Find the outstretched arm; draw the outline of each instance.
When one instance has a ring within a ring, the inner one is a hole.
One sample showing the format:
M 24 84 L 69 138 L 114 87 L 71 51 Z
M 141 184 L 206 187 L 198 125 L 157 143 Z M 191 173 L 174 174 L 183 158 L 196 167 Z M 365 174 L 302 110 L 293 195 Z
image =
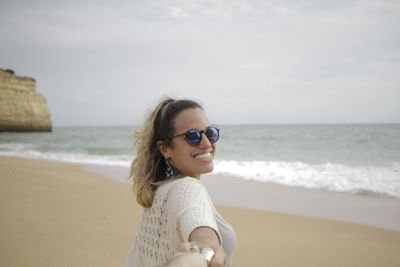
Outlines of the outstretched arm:
M 215 251 L 214 257 L 211 260 L 210 267 L 215 267 L 224 266 L 227 260 L 227 256 L 221 246 L 222 242 L 214 214 L 214 208 L 210 198 L 206 189 L 198 180 L 191 178 L 182 178 L 170 192 L 170 197 L 171 209 L 176 210 L 177 221 L 183 242 L 190 242 L 198 246 L 200 249 L 205 248 L 209 248 Z

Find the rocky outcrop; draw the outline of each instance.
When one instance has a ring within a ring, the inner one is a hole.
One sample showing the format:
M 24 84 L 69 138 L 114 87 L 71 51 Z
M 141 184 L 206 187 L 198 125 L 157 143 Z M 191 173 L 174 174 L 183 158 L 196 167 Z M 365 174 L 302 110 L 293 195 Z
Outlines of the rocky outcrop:
M 5 131 L 52 131 L 51 115 L 45 98 L 36 92 L 36 83 L 34 79 L 26 77 L 22 77 L 16 76 L 12 70 L 6 70 L 0 69 L 0 132 Z

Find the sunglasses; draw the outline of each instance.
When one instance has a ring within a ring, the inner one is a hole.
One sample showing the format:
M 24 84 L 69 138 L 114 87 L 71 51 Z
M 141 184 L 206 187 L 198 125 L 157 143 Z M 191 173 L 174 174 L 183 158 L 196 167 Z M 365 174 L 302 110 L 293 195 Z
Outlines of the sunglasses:
M 192 129 L 182 134 L 176 135 L 166 139 L 170 139 L 181 136 L 185 136 L 186 142 L 191 146 L 197 146 L 201 143 L 203 135 L 204 132 L 208 140 L 211 144 L 213 144 L 217 142 L 219 138 L 219 128 L 215 127 L 210 127 L 205 130 L 200 131 L 196 129 Z

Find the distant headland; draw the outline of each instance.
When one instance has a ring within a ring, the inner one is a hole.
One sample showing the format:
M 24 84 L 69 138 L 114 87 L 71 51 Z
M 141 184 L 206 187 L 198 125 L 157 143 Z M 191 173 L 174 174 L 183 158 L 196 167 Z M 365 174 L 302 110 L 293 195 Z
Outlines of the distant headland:
M 33 78 L 16 76 L 13 70 L 0 68 L 0 132 L 8 131 L 11 132 L 51 132 L 52 130 L 51 114 L 46 101 L 45 97 L 36 92 L 36 82 Z

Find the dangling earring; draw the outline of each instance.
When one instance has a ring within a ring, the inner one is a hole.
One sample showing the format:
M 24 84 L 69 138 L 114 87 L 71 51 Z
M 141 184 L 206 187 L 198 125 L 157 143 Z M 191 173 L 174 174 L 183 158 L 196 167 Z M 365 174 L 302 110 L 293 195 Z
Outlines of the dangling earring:
M 173 170 L 169 163 L 167 159 L 165 157 L 166 169 L 166 174 L 165 172 L 166 177 L 170 177 L 174 175 Z

